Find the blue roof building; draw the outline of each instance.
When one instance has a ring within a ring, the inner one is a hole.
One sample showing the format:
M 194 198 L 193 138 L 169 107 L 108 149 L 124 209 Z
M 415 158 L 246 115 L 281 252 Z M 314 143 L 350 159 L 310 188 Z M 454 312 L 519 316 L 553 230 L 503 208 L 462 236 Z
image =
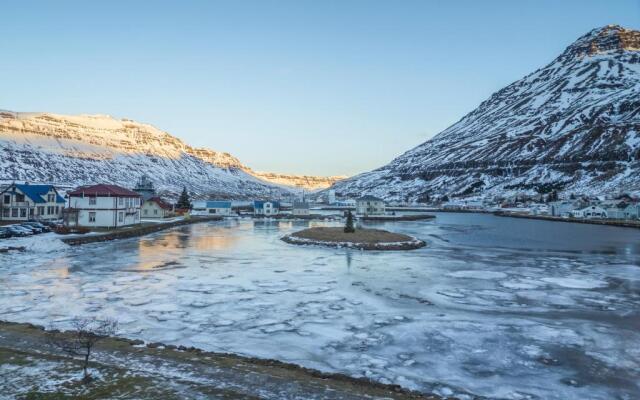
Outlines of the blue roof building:
M 277 201 L 271 201 L 255 200 L 254 203 L 254 215 L 261 216 L 270 216 L 279 214 L 280 207 L 280 203 Z
M 194 201 L 192 208 L 192 214 L 203 215 L 217 215 L 226 216 L 231 215 L 232 207 L 232 202 L 224 200 L 209 200 L 207 201 Z
M 23 221 L 31 219 L 57 219 L 61 218 L 65 200 L 62 198 L 53 185 L 44 185 L 16 184 L 14 183 L 3 190 L 0 194 L 0 220 L 8 220 Z

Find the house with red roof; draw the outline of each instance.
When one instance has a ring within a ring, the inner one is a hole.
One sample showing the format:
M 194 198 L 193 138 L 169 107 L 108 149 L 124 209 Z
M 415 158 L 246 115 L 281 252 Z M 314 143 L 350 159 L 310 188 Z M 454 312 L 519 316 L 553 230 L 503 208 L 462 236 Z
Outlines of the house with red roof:
M 139 224 L 141 215 L 142 196 L 134 191 L 116 185 L 98 184 L 99 185 L 82 186 L 67 193 L 67 204 L 64 215 L 65 223 L 69 226 L 112 228 L 116 228 Z
M 165 218 L 173 216 L 174 214 L 172 205 L 161 198 L 156 196 L 148 198 L 144 201 L 141 210 L 141 215 L 143 219 L 148 219 Z

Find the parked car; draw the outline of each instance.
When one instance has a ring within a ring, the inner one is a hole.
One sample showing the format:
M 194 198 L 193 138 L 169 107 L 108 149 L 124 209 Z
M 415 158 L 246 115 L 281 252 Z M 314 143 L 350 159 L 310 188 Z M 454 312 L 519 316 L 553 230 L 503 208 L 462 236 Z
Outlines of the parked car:
M 28 221 L 20 225 L 27 225 L 35 227 L 40 229 L 44 232 L 50 232 L 52 229 L 48 226 L 38 221 Z
M 13 236 L 8 228 L 4 227 L 0 227 L 0 238 L 9 238 Z
M 22 227 L 15 225 L 10 225 L 6 227 L 8 229 L 12 236 L 21 236 L 19 237 L 33 235 L 33 232 Z
M 39 234 L 44 232 L 44 230 L 42 228 L 35 225 L 33 223 L 25 222 L 26 223 L 22 223 L 18 226 L 31 230 L 34 234 Z

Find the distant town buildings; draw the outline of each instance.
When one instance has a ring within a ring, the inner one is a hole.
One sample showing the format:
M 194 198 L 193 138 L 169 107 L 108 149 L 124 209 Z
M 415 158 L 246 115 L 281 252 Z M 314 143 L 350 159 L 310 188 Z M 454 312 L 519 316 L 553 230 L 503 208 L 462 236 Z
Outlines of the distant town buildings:
M 116 185 L 98 184 L 99 185 L 83 186 L 67 193 L 67 206 L 64 213 L 65 224 L 69 226 L 114 228 L 132 225 L 140 223 L 141 195 L 131 190 Z
M 53 185 L 14 184 L 14 183 L 3 189 L 0 193 L 0 220 L 9 221 L 44 220 L 60 219 L 65 202 Z

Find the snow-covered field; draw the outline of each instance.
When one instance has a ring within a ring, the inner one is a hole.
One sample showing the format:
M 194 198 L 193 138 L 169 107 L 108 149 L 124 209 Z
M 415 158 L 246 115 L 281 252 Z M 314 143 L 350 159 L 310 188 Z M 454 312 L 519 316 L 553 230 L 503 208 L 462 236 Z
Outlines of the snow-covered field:
M 429 247 L 409 252 L 373 252 L 293 246 L 278 240 L 284 234 L 308 227 L 308 222 L 229 220 L 181 227 L 140 238 L 68 248 L 49 235 L 30 239 L 29 252 L 0 255 L 0 319 L 62 325 L 74 314 L 118 317 L 123 336 L 283 360 L 329 371 L 338 371 L 443 394 L 472 394 L 504 399 L 632 399 L 640 397 L 640 332 L 640 230 L 504 218 L 485 215 L 443 213 L 434 221 L 387 223 L 374 225 L 427 240 Z

